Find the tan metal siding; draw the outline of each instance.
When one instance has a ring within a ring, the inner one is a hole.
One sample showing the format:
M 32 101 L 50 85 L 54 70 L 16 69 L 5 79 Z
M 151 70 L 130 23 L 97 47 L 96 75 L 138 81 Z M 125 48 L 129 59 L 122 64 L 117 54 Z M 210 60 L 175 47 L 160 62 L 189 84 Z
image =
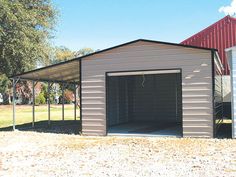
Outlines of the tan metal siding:
M 140 41 L 138 42 L 102 53 L 94 55 L 82 60 L 82 116 L 83 120 L 82 125 L 84 135 L 106 135 L 106 92 L 105 73 L 112 71 L 148 70 L 149 69 L 161 69 L 182 68 L 182 84 L 183 106 L 183 136 L 202 137 L 213 137 L 213 131 L 212 100 L 212 80 L 211 57 L 211 52 L 206 50 L 188 48 Z M 200 65 L 205 64 L 204 67 Z

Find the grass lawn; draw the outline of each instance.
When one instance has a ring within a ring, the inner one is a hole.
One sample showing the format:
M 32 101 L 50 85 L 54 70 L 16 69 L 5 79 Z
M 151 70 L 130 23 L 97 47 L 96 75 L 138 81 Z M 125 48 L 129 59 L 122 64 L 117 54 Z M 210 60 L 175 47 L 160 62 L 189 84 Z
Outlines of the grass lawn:
M 16 108 L 16 125 L 33 122 L 32 121 L 32 106 L 30 105 L 17 105 Z M 13 110 L 11 105 L 0 105 L 0 128 L 11 126 L 12 126 L 12 120 Z M 35 117 L 36 121 L 48 120 L 48 110 L 47 105 L 41 105 L 39 106 L 35 106 Z M 62 120 L 62 106 L 60 105 L 51 105 L 51 120 Z M 71 105 L 65 105 L 65 120 L 74 120 L 74 105 L 70 104 Z M 77 120 L 79 120 L 79 109 L 77 109 Z

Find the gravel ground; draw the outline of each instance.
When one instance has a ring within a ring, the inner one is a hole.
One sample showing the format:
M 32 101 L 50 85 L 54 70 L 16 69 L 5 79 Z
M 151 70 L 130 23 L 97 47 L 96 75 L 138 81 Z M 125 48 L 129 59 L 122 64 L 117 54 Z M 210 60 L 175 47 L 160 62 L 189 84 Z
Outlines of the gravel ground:
M 38 176 L 42 177 L 45 176 L 100 176 L 98 177 L 115 176 L 119 177 L 124 176 L 130 177 L 137 176 L 172 176 L 170 177 L 179 176 L 209 177 L 214 176 L 236 176 L 236 140 L 216 139 L 164 138 L 155 138 L 139 137 L 135 138 L 129 137 L 85 137 L 77 135 L 70 135 L 28 132 L 0 132 L 0 176 L 21 176 L 19 177 Z

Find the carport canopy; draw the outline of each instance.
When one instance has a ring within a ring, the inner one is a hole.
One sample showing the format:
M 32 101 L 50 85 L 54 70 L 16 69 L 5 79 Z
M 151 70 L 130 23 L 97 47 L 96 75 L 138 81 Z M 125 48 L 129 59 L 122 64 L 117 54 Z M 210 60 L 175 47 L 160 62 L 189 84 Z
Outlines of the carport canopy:
M 27 80 L 38 81 L 45 82 L 64 83 L 78 83 L 80 80 L 80 60 L 78 59 L 73 59 L 68 61 L 52 65 L 37 69 L 27 72 L 17 75 L 16 75 L 11 78 L 17 78 Z
M 76 95 L 78 94 L 77 90 L 81 90 L 82 89 L 77 87 L 81 87 L 81 74 L 80 76 L 81 68 L 81 62 L 80 58 L 76 58 L 71 60 L 52 65 L 37 69 L 22 73 L 11 77 L 13 81 L 13 130 L 15 130 L 15 111 L 16 99 L 15 101 L 16 95 L 16 85 L 19 80 L 25 80 L 32 81 L 32 127 L 34 127 L 35 119 L 35 85 L 39 82 L 47 82 L 48 84 L 48 95 L 50 95 L 50 90 L 53 83 L 58 83 L 62 84 L 62 119 L 64 122 L 64 87 L 68 84 L 73 84 L 74 86 L 74 117 L 76 121 L 76 113 L 77 101 Z M 48 124 L 50 124 L 50 99 L 48 99 Z M 81 94 L 79 94 L 80 96 L 81 98 Z M 81 118 L 81 113 L 80 116 Z

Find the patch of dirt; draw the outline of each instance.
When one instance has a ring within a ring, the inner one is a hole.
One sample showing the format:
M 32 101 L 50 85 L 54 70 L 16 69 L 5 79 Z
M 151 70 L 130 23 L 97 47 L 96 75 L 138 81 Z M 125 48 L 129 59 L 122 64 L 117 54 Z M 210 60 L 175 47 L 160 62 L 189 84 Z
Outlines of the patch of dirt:
M 154 176 L 199 176 L 203 177 L 207 176 L 236 176 L 236 140 L 228 139 L 204 139 L 182 138 L 132 137 L 87 137 L 76 135 L 52 134 L 48 133 L 22 132 L 17 131 L 15 132 L 0 132 L 0 176 L 94 176 L 120 176 Z

